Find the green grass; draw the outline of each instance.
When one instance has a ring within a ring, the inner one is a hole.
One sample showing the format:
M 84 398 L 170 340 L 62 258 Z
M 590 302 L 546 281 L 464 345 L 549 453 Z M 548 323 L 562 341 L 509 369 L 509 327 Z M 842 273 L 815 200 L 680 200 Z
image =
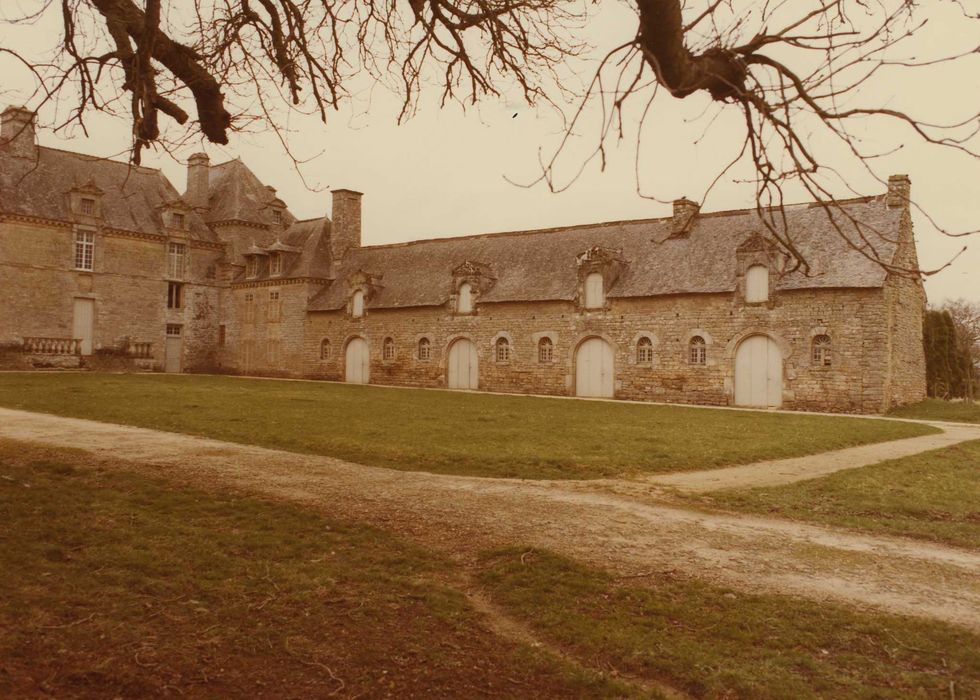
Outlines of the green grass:
M 621 474 L 701 469 L 793 456 L 936 432 L 932 427 L 889 421 L 602 402 L 356 386 L 338 384 L 192 376 L 9 373 L 0 375 L 0 405 L 16 408 L 187 433 L 293 451 L 327 455 L 365 464 L 400 469 L 483 476 L 533 478 L 595 478 Z
M 823 698 L 980 698 L 980 636 L 943 624 L 882 614 L 864 613 L 846 607 L 770 595 L 751 595 L 657 573 L 645 579 L 621 579 L 546 552 L 523 552 L 512 548 L 487 557 L 480 577 L 494 601 L 513 615 L 525 619 L 540 635 L 574 656 L 639 677 L 663 681 L 698 698 L 788 699 Z
M 333 521 L 299 507 L 236 495 L 207 493 L 132 473 L 95 469 L 79 457 L 9 442 L 0 443 L 0 697 L 325 697 L 619 697 L 633 694 L 625 685 L 490 633 L 462 594 L 441 582 L 453 562 L 368 526 Z
M 842 525 L 871 532 L 908 536 L 980 549 L 980 441 L 974 441 L 857 469 L 843 471 L 818 479 L 777 487 L 720 491 L 704 497 L 692 497 L 715 506 L 838 526 Z
M 970 402 L 958 400 L 954 401 L 948 401 L 937 399 L 928 399 L 922 402 L 897 408 L 888 414 L 895 417 L 971 423 L 980 423 L 980 402 Z

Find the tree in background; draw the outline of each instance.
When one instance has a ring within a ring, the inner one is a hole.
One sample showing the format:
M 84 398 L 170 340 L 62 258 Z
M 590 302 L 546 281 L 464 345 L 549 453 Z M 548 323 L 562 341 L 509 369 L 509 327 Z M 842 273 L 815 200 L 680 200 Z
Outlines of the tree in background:
M 960 300 L 947 303 L 944 308 L 927 310 L 924 322 L 924 341 L 926 360 L 927 392 L 930 397 L 945 399 L 962 398 L 973 400 L 975 395 L 976 369 L 974 362 L 974 349 L 979 335 L 974 335 L 980 326 L 977 322 L 980 318 L 976 304 Z

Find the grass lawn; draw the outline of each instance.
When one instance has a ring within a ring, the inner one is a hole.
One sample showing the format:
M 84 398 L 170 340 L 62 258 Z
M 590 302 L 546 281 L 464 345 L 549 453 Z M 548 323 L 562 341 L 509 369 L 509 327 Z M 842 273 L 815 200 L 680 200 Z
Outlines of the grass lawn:
M 777 487 L 722 491 L 696 498 L 701 501 L 727 508 L 853 528 L 879 533 L 909 536 L 973 548 L 980 548 L 980 441 L 972 441 L 953 446 L 857 469 L 843 471 L 818 479 Z
M 800 455 L 935 432 L 935 428 L 899 422 L 845 418 L 481 394 L 203 376 L 119 375 L 84 373 L 0 373 L 0 405 L 11 407 L 192 434 L 288 450 L 327 455 L 365 464 L 400 469 L 499 477 L 574 479 L 718 467 Z
M 937 399 L 928 399 L 922 402 L 894 409 L 888 414 L 896 417 L 972 423 L 980 423 L 980 402 L 948 401 Z
M 980 636 L 941 624 L 882 614 L 869 614 L 843 607 L 776 596 L 739 593 L 658 573 L 641 579 L 621 579 L 546 552 L 525 552 L 513 548 L 487 556 L 480 578 L 496 603 L 525 620 L 544 638 L 575 656 L 643 678 L 659 679 L 697 698 L 727 698 L 800 700 L 806 698 L 980 698 Z
M 488 632 L 461 593 L 439 582 L 452 563 L 381 531 L 331 520 L 299 508 L 241 496 L 209 494 L 126 472 L 93 470 L 75 459 L 8 442 L 0 447 L 0 697 L 206 697 L 210 698 L 443 697 L 619 697 L 629 693 L 619 684 Z
M 96 466 L 80 454 L 0 441 L 0 678 L 0 697 L 359 697 L 590 697 L 659 697 L 657 688 L 665 684 L 699 698 L 891 698 L 946 697 L 952 680 L 957 699 L 980 695 L 980 637 L 948 626 L 773 595 L 749 595 L 664 574 L 622 580 L 549 553 L 516 548 L 482 554 L 466 574 L 457 559 L 425 550 L 391 534 L 278 501 L 195 489 L 131 471 L 127 465 Z M 537 649 L 491 633 L 458 587 L 472 575 L 511 622 L 528 627 L 546 645 Z

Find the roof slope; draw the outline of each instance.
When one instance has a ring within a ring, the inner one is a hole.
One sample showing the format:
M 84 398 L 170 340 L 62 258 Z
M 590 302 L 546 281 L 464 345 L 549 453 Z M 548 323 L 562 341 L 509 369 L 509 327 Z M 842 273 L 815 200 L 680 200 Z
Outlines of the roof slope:
M 274 225 L 272 204 L 278 201 L 274 189 L 265 186 L 251 170 L 238 158 L 221 164 L 210 166 L 208 183 L 209 187 L 209 209 L 206 215 L 208 222 L 243 221 L 257 224 Z M 283 214 L 284 223 L 290 224 L 295 219 L 285 210 Z
M 348 253 L 337 273 L 337 281 L 315 298 L 310 310 L 336 310 L 346 305 L 348 289 L 344 281 L 360 270 L 380 277 L 380 288 L 370 301 L 368 307 L 383 308 L 446 304 L 451 293 L 452 269 L 467 261 L 489 265 L 497 281 L 479 300 L 485 302 L 571 300 L 576 297 L 578 281 L 576 257 L 594 245 L 619 251 L 627 266 L 606 294 L 610 297 L 637 297 L 689 293 L 733 292 L 736 285 L 736 256 L 738 247 L 754 235 L 767 232 L 754 210 L 700 214 L 686 237 L 671 238 L 671 218 L 620 222 L 536 231 L 484 235 L 359 248 Z M 825 210 L 804 204 L 785 208 L 791 238 L 811 265 L 809 276 L 800 270 L 773 278 L 776 289 L 855 287 L 879 287 L 885 282 L 886 270 L 846 244 L 836 232 Z M 851 201 L 845 205 L 847 215 L 858 221 L 881 260 L 890 260 L 896 248 L 902 214 L 901 208 L 888 208 L 882 196 Z
M 0 150 L 0 212 L 72 222 L 69 192 L 74 189 L 93 185 L 102 191 L 102 216 L 107 227 L 149 234 L 165 234 L 159 207 L 179 201 L 181 196 L 159 170 L 136 166 L 127 163 L 44 147 L 37 147 L 37 159 L 14 158 Z M 194 212 L 187 212 L 189 231 L 192 238 L 213 241 L 217 239 L 202 219 Z

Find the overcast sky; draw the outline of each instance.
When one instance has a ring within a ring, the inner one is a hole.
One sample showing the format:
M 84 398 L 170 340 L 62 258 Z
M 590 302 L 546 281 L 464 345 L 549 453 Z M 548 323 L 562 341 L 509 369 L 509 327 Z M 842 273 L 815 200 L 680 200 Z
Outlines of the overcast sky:
M 554 194 L 541 184 L 527 189 L 507 181 L 532 182 L 538 174 L 539 151 L 550 152 L 561 133 L 561 123 L 552 111 L 528 109 L 513 95 L 490 100 L 465 111 L 454 105 L 440 110 L 429 100 L 423 102 L 417 115 L 402 126 L 395 123 L 399 102 L 382 89 L 363 92 L 340 112 L 328 114 L 327 124 L 298 114 L 284 115 L 282 126 L 289 129 L 291 146 L 299 157 L 312 158 L 297 171 L 273 133 L 234 134 L 228 147 L 203 146 L 214 164 L 238 156 L 267 184 L 274 186 L 296 216 L 307 218 L 329 213 L 329 188 L 351 188 L 363 192 L 363 243 L 368 244 L 669 215 L 670 206 L 638 196 L 636 182 L 637 143 L 634 135 L 613 146 L 604 173 L 591 164 L 566 192 Z M 664 201 L 684 195 L 696 200 L 741 143 L 740 117 L 716 120 L 709 137 L 695 144 L 702 126 L 690 124 L 705 112 L 705 99 L 668 100 L 661 101 L 645 128 L 639 158 L 642 188 Z M 908 130 L 896 125 L 887 130 L 878 122 L 867 136 L 906 144 L 898 153 L 874 163 L 878 176 L 907 172 L 912 178 L 914 199 L 944 226 L 956 230 L 980 229 L 980 165 L 975 160 L 915 144 Z M 923 109 L 931 119 L 963 117 L 980 102 L 980 57 L 955 71 L 893 75 L 877 84 L 869 97 L 891 106 Z M 916 229 L 921 265 L 930 269 L 944 264 L 966 243 L 968 251 L 925 284 L 931 302 L 963 296 L 980 302 L 980 236 L 955 240 L 943 236 L 917 214 Z M 42 144 L 98 155 L 124 154 L 129 145 L 128 122 L 93 115 L 88 118 L 89 137 L 75 129 L 69 136 L 41 132 Z M 636 19 L 622 4 L 606 4 L 590 24 L 590 38 L 598 47 L 615 45 L 635 32 Z M 940 15 L 931 34 L 923 34 L 918 56 L 977 41 L 966 25 Z M 712 192 L 704 210 L 712 211 L 752 206 L 752 187 L 723 180 Z M 15 31 L 0 27 L 0 45 L 38 46 L 38 36 L 53 44 L 59 34 L 56 22 Z M 0 57 L 5 103 L 23 102 L 30 78 Z M 184 191 L 185 167 L 167 154 L 145 152 L 143 164 L 161 168 L 180 191 Z M 856 170 L 850 175 L 862 193 L 877 194 L 883 187 Z M 198 143 L 175 155 L 180 160 L 203 147 Z M 578 141 L 584 146 L 595 143 L 590 131 Z M 572 163 L 563 171 L 569 175 L 576 169 Z M 31 2 L 15 0 L 26 9 Z

